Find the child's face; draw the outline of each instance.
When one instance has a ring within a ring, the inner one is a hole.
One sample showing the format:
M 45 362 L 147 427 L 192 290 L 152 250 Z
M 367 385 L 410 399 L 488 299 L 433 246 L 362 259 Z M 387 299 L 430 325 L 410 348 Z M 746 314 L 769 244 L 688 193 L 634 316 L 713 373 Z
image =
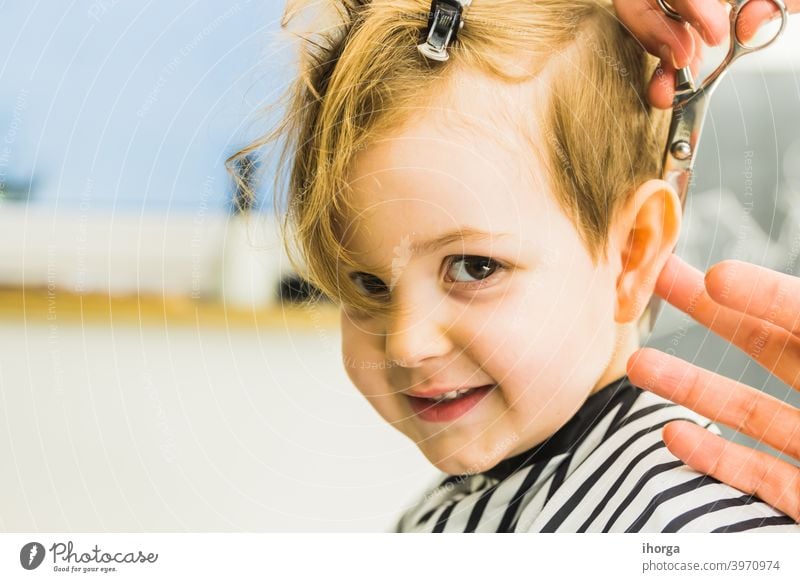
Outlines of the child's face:
M 432 464 L 448 474 L 482 471 L 541 442 L 562 426 L 592 392 L 625 373 L 616 350 L 618 327 L 614 318 L 615 280 L 618 273 L 604 261 L 595 267 L 572 222 L 561 212 L 529 147 L 520 137 L 513 149 L 503 145 L 487 130 L 448 127 L 448 122 L 432 113 L 417 117 L 402 129 L 357 155 L 350 178 L 357 215 L 352 217 L 344 238 L 348 249 L 357 253 L 363 268 L 341 272 L 342 277 L 362 272 L 356 279 L 366 293 L 381 293 L 390 288 L 390 300 L 402 310 L 398 317 L 358 317 L 346 308 L 341 312 L 343 360 L 349 377 L 384 419 L 414 441 Z M 408 396 L 433 390 L 493 385 L 443 407 Z M 486 240 L 455 240 L 413 256 L 410 248 L 458 229 L 491 232 Z M 490 106 L 475 97 L 458 110 L 486 120 L 482 107 Z M 514 139 L 515 130 L 502 124 L 494 129 Z

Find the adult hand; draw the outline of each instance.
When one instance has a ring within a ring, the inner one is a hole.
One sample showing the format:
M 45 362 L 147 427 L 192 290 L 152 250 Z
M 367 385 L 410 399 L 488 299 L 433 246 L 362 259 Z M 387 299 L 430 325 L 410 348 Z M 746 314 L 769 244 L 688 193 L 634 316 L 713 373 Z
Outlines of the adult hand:
M 648 52 L 660 58 L 661 62 L 654 74 L 648 89 L 648 98 L 651 104 L 660 108 L 670 108 L 674 97 L 675 69 L 690 65 L 695 77 L 697 73 L 702 56 L 702 45 L 715 46 L 728 39 L 730 24 L 725 0 L 667 0 L 668 4 L 683 17 L 686 23 L 680 23 L 666 15 L 656 0 L 614 0 L 615 10 L 619 19 L 642 44 Z M 743 8 L 737 27 L 737 37 L 743 42 L 749 40 L 762 24 L 770 19 L 778 16 L 779 12 L 770 0 L 753 0 Z M 784 0 L 788 12 L 800 12 L 800 0 Z
M 740 261 L 728 260 L 715 265 L 704 275 L 672 254 L 656 284 L 656 294 L 738 347 L 774 375 L 796 390 L 800 390 L 800 279 Z M 644 348 L 634 353 L 628 361 L 628 374 L 632 383 L 694 410 L 710 419 L 742 432 L 795 459 L 800 459 L 800 410 L 746 385 L 700 368 L 654 349 Z M 800 522 L 800 468 L 766 453 L 729 442 L 690 422 L 676 421 L 664 426 L 663 438 L 669 450 L 687 465 L 745 492 L 753 494 Z

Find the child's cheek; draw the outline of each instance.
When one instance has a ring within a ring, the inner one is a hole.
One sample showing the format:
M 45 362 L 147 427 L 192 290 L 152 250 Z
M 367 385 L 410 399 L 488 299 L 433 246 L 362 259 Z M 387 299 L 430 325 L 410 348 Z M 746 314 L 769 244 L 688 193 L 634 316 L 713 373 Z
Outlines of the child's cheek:
M 384 355 L 379 345 L 381 336 L 369 332 L 367 328 L 368 322 L 355 321 L 343 314 L 341 320 L 342 348 L 342 361 L 346 372 L 351 381 L 362 394 L 366 395 L 379 393 L 385 389 L 385 377 L 386 369 Z
M 501 302 L 496 302 L 485 316 L 491 323 L 473 331 L 476 340 L 483 348 L 487 371 L 500 381 L 503 377 L 527 384 L 532 382 L 546 384 L 551 387 L 565 382 L 567 377 L 576 375 L 576 364 L 580 363 L 581 384 L 597 373 L 597 363 L 605 358 L 604 350 L 613 342 L 613 284 L 603 272 L 595 270 L 584 257 L 578 255 L 565 270 L 564 264 L 556 261 L 525 273 L 517 274 L 513 285 L 509 285 Z

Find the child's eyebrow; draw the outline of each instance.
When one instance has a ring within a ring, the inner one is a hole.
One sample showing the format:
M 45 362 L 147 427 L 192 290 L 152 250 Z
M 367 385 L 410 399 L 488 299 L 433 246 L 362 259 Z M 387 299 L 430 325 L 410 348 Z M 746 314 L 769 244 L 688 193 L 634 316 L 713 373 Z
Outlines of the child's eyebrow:
M 492 233 L 469 227 L 449 231 L 429 240 L 414 242 L 409 246 L 412 256 L 431 254 L 442 247 L 457 241 L 483 241 L 512 236 L 512 233 Z

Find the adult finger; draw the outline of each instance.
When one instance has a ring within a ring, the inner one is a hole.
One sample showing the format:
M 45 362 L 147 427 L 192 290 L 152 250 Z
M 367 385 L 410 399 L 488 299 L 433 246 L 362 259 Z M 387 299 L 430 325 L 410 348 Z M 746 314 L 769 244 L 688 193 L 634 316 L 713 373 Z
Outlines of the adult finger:
M 657 108 L 663 109 L 667 109 L 671 107 L 673 102 L 675 90 L 675 69 L 671 65 L 667 65 L 662 61 L 654 71 L 649 84 L 647 96 L 650 104 Z
M 742 9 L 736 24 L 736 35 L 740 42 L 746 42 L 753 38 L 760 28 L 767 22 L 780 16 L 780 12 L 775 3 L 768 0 L 753 0 L 745 4 Z
M 666 109 L 672 107 L 675 93 L 675 86 L 676 70 L 671 61 L 671 57 L 666 55 L 667 58 L 663 58 L 657 67 L 654 71 L 648 86 L 648 100 L 650 104 L 657 108 Z M 696 39 L 694 53 L 690 65 L 692 75 L 696 80 L 699 69 L 702 56 L 702 45 L 697 31 L 692 30 L 691 33 Z
M 616 12 L 619 19 L 642 44 L 648 52 L 661 58 L 676 67 L 688 66 L 695 50 L 695 42 L 687 24 L 678 22 L 668 17 L 660 8 L 654 0 L 648 4 L 626 0 L 620 0 L 615 3 Z
M 736 260 L 726 260 L 712 266 L 705 275 L 705 285 L 711 298 L 717 303 L 779 326 L 795 334 L 800 334 L 800 279 L 791 275 L 777 272 L 771 269 Z
M 717 45 L 728 37 L 729 31 L 729 19 L 725 4 L 717 0 L 670 0 L 669 4 L 695 29 L 699 32 L 704 42 L 711 47 Z
M 700 39 L 698 31 L 694 29 L 690 30 L 695 38 L 695 50 L 689 65 L 694 79 L 697 79 L 703 54 L 703 44 Z
M 672 255 L 668 260 L 657 281 L 655 290 L 658 295 L 728 341 L 732 342 L 763 367 L 789 385 L 800 391 L 800 337 L 769 321 L 722 304 L 715 300 L 732 294 L 731 287 L 733 280 L 738 284 L 740 277 L 722 272 L 710 278 L 715 297 L 711 296 L 706 287 L 709 283 L 699 271 Z M 731 297 L 725 297 L 728 302 L 732 301 Z
M 670 452 L 682 461 L 699 472 L 709 475 L 740 490 L 755 496 L 776 508 L 800 523 L 800 469 L 769 454 L 730 442 L 690 422 L 684 421 L 674 421 L 664 426 L 662 437 Z
M 795 458 L 800 459 L 800 410 L 767 394 L 739 382 L 703 369 L 677 358 L 651 348 L 643 348 L 634 353 L 628 362 L 628 375 L 632 383 L 667 399 L 687 407 L 712 420 L 726 425 Z

